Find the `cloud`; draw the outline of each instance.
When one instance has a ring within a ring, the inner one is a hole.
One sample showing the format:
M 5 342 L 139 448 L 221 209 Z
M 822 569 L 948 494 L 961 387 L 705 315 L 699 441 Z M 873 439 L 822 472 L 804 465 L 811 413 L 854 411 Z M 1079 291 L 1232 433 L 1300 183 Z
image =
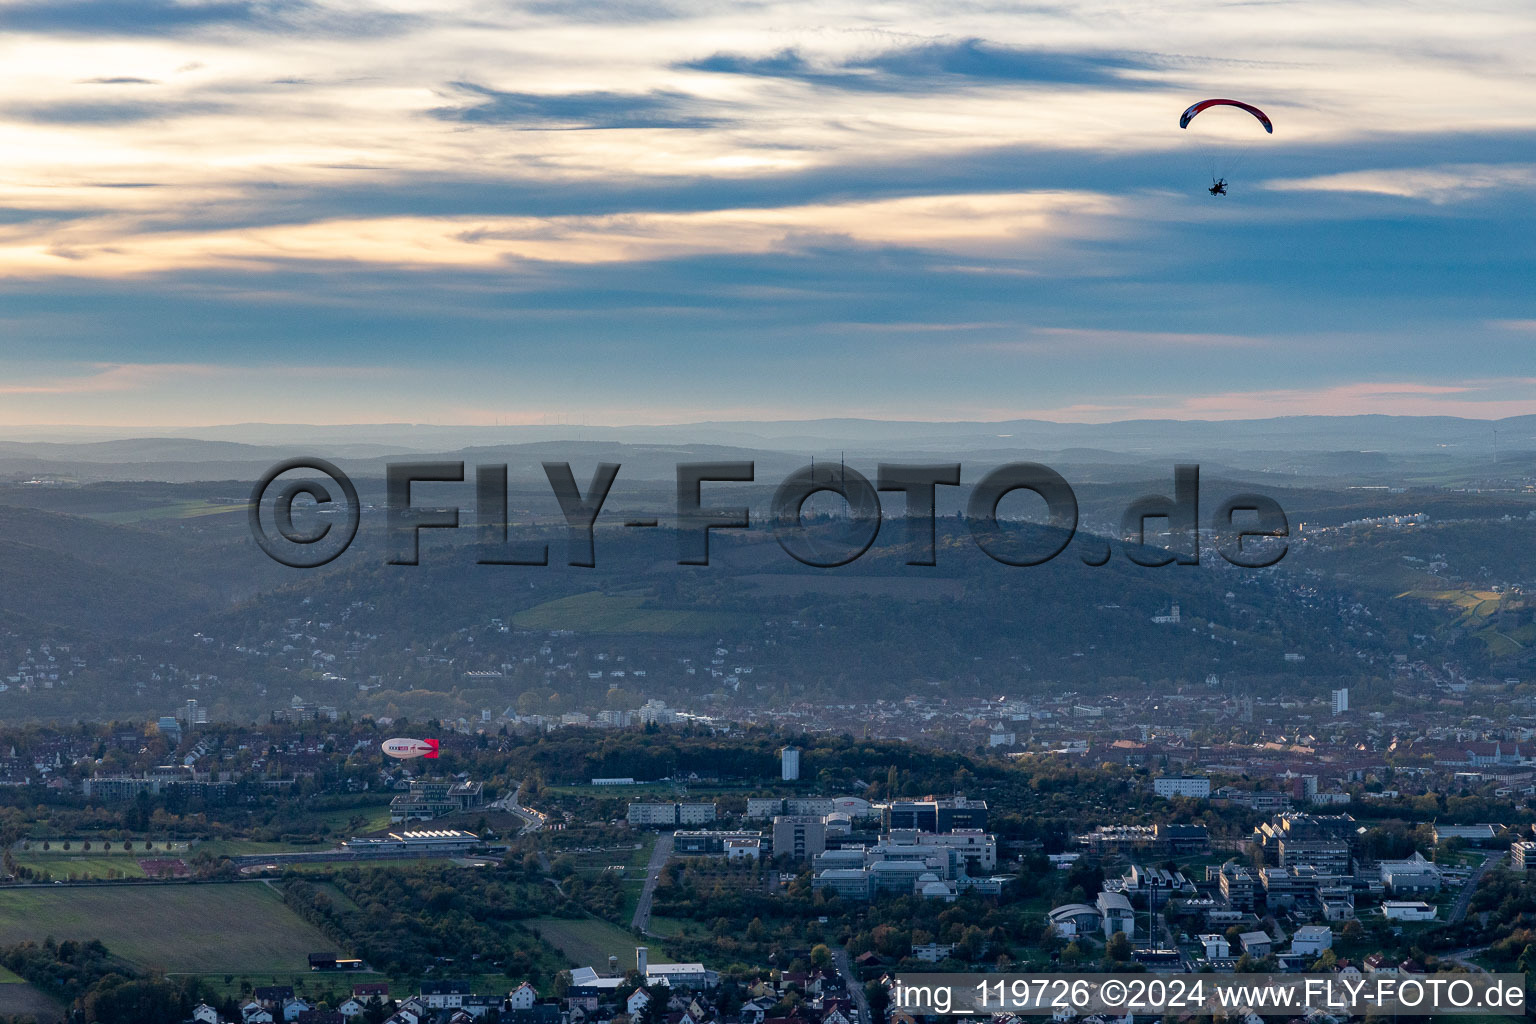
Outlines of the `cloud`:
M 1117 203 L 1093 193 L 1048 192 L 910 197 L 877 201 L 677 213 L 628 213 L 610 216 L 537 217 L 456 219 L 413 217 L 336 220 L 199 235 L 156 233 L 115 237 L 104 243 L 93 238 L 91 229 L 52 232 L 49 249 L 0 247 L 0 267 L 14 272 L 47 271 L 60 257 L 76 262 L 71 274 L 140 274 L 221 264 L 254 266 L 292 260 L 374 262 L 418 266 L 497 267 L 527 262 L 580 264 L 658 260 L 703 253 L 750 253 L 896 247 L 967 254 L 1013 256 L 1050 238 L 1095 235 L 1099 219 L 1117 211 Z
M 29 395 L 59 395 L 140 390 L 173 378 L 208 378 L 232 373 L 231 368 L 200 364 L 157 364 L 101 363 L 90 367 L 87 373 L 70 377 L 60 377 L 37 383 L 0 385 L 0 395 L 14 396 Z
M 686 12 L 676 6 L 654 0 L 583 0 L 579 3 L 571 3 L 566 0 L 534 0 L 520 5 L 520 9 L 534 14 L 553 17 L 563 22 L 629 24 L 675 20 L 686 16 Z
M 226 112 L 231 109 L 227 104 L 197 101 L 126 102 L 60 101 L 46 103 L 14 104 L 0 108 L 0 112 L 6 119 L 36 124 L 73 126 L 118 125 Z
M 1528 190 L 1536 186 L 1536 166 L 1525 164 L 1442 164 L 1428 167 L 1360 170 L 1298 179 L 1276 179 L 1265 183 L 1266 188 L 1277 190 L 1376 194 L 1411 199 L 1425 200 L 1436 205 L 1465 200 L 1490 191 L 1511 189 Z
M 1025 336 L 1021 339 L 981 343 L 970 347 L 976 351 L 1036 355 L 1056 353 L 1068 348 L 1075 349 L 1089 348 L 1111 350 L 1152 352 L 1172 347 L 1202 349 L 1254 348 L 1265 344 L 1263 337 L 1237 334 L 1054 327 L 1033 327 L 1021 325 L 1016 329 Z
M 213 0 L 209 2 L 189 3 L 172 0 L 22 0 L 0 6 L 0 29 L 19 32 L 100 36 L 140 36 L 173 35 L 213 26 L 236 25 L 276 27 L 284 10 L 308 4 L 246 0 Z
M 112 85 L 157 85 L 161 83 L 157 80 L 135 77 L 121 76 L 119 77 L 99 77 L 80 80 L 79 84 Z
M 0 206 L 0 226 L 21 225 L 38 225 L 50 229 L 59 222 L 86 219 L 102 215 L 105 211 L 97 208 L 66 209 L 41 207 L 35 208 L 20 208 Z
M 1530 414 L 1536 403 L 1536 380 L 1524 376 L 1498 379 L 1470 380 L 1447 384 L 1412 381 L 1359 381 L 1309 388 L 1233 391 L 1185 397 L 1163 396 L 1135 396 L 1121 404 L 1080 417 L 1083 421 L 1110 421 L 1132 417 L 1215 420 L 1311 415 L 1328 416 L 1351 415 L 1452 416 L 1480 419 L 1497 419 Z M 1064 410 L 1034 410 L 1030 414 L 1066 419 Z
M 391 12 L 331 12 L 308 0 L 79 0 L 18 0 L 0 5 L 0 30 L 21 33 L 94 37 L 174 37 L 229 27 L 268 32 L 302 31 L 323 35 L 368 36 L 394 33 L 416 23 L 416 19 Z
M 622 93 L 606 91 L 544 94 L 500 91 L 470 82 L 455 82 L 454 88 L 477 99 L 468 106 L 435 108 L 430 113 L 436 118 L 470 124 L 504 125 L 529 129 L 560 129 L 567 130 L 665 128 L 708 128 L 718 123 L 716 119 L 691 112 L 698 102 L 692 96 L 674 92 Z
M 768 56 L 754 57 L 723 53 L 675 65 L 682 69 L 727 74 L 795 80 L 819 86 L 848 90 L 892 92 L 928 91 L 967 87 L 989 83 L 1019 83 L 1134 88 L 1165 84 L 1135 77 L 1128 73 L 1157 71 L 1163 65 L 1142 55 L 1119 53 L 1097 54 L 1065 52 L 1004 46 L 973 37 L 964 40 L 931 42 L 885 51 L 873 56 L 820 65 L 808 59 L 796 48 L 786 48 Z

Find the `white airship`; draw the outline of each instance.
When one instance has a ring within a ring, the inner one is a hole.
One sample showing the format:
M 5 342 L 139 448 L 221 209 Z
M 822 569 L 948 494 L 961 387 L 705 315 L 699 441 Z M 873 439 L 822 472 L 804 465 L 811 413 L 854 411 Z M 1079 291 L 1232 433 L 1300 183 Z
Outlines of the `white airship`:
M 386 755 L 401 759 L 410 759 L 419 757 L 438 758 L 439 741 L 435 739 L 393 738 L 383 742 L 380 747 Z

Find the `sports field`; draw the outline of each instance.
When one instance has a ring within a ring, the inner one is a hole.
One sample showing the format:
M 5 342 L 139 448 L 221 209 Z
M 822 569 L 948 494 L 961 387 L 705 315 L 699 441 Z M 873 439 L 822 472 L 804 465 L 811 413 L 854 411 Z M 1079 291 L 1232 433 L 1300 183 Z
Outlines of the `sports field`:
M 285 907 L 275 891 L 262 883 L 191 885 L 62 886 L 0 890 L 0 945 L 43 939 L 100 939 L 111 952 L 142 967 L 162 969 L 170 973 L 240 973 L 290 971 L 307 967 L 307 953 L 319 951 L 345 952 Z

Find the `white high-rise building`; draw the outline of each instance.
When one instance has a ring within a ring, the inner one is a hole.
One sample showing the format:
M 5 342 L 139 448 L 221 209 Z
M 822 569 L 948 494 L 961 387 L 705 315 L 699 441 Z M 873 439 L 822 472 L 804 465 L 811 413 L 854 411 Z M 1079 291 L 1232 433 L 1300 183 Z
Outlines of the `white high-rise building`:
M 797 781 L 800 777 L 800 749 L 787 746 L 781 749 L 781 776 L 783 781 Z
M 1332 690 L 1331 703 L 1332 714 L 1336 716 L 1349 711 L 1349 692 L 1348 687 Z

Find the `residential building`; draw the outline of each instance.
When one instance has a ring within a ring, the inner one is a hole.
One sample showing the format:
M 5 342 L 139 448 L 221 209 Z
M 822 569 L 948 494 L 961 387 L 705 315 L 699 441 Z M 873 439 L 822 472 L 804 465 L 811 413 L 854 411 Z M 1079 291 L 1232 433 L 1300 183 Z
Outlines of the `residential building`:
M 942 944 L 934 942 L 920 945 L 914 945 L 911 950 L 911 957 L 929 963 L 937 963 L 949 957 L 954 948 L 954 944 Z
M 1153 785 L 1156 795 L 1166 798 L 1177 796 L 1205 799 L 1210 796 L 1211 791 L 1209 777 L 1164 777 L 1155 779 Z
M 462 979 L 442 979 L 444 980 L 426 981 L 421 982 L 420 994 L 426 1006 L 432 1009 L 457 1008 L 462 1006 L 466 997 L 472 995 L 472 987 L 469 981 Z
M 1305 925 L 1296 929 L 1292 936 L 1291 951 L 1294 953 L 1317 956 L 1332 946 L 1333 936 L 1331 928 L 1323 925 Z
M 1242 932 L 1239 936 L 1240 945 L 1244 953 L 1254 958 L 1262 958 L 1269 955 L 1272 951 L 1272 940 L 1269 934 L 1263 931 Z
M 670 827 L 703 824 L 715 821 L 717 817 L 717 805 L 713 803 L 657 803 L 633 802 L 628 805 L 627 814 L 628 824 L 632 827 Z
M 825 816 L 844 809 L 845 805 L 862 805 L 864 814 L 868 813 L 869 803 L 858 798 L 844 797 L 840 798 L 820 797 L 748 797 L 745 818 L 766 819 L 783 814 Z M 861 815 L 850 814 L 851 818 Z
M 509 993 L 507 1000 L 509 1007 L 514 1010 L 527 1010 L 532 1008 L 538 1000 L 537 991 L 529 982 L 523 981 L 518 988 Z

